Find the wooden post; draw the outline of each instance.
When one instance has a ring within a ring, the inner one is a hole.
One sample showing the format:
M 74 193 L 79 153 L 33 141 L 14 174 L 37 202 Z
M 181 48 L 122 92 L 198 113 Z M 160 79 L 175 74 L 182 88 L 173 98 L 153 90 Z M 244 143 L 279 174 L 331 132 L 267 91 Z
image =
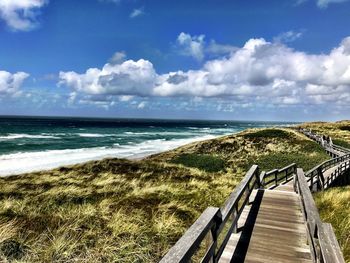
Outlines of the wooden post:
M 277 177 L 278 173 L 278 169 L 275 173 L 275 186 L 279 185 L 278 184 L 278 175 Z

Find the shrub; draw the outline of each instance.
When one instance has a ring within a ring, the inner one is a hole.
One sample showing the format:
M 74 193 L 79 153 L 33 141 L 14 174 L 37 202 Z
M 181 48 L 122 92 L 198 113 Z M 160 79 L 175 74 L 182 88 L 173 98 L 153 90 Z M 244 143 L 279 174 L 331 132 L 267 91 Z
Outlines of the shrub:
M 250 133 L 244 135 L 245 138 L 253 139 L 256 138 L 282 138 L 287 139 L 291 137 L 291 134 L 283 130 L 277 129 L 265 129 Z
M 350 126 L 348 125 L 344 125 L 346 126 L 340 126 L 339 129 L 342 130 L 346 131 L 350 131 Z

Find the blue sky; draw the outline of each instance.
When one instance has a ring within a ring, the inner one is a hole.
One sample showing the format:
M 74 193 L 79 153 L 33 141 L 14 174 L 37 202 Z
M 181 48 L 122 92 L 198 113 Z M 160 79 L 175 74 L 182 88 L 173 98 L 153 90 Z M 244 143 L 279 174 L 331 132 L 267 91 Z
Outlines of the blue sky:
M 41 115 L 164 118 L 283 120 L 336 120 L 349 118 L 350 92 L 350 0 L 293 0 L 249 1 L 203 0 L 199 1 L 87 0 L 0 0 L 0 115 Z

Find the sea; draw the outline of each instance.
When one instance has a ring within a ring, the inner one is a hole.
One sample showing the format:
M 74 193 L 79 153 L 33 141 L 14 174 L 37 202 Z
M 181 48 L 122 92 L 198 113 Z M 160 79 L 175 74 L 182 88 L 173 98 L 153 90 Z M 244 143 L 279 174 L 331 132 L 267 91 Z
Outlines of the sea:
M 210 139 L 225 135 L 239 132 L 248 128 L 294 125 L 296 123 L 276 122 L 244 121 L 219 121 L 185 120 L 131 119 L 74 118 L 58 117 L 0 117 L 0 176 L 6 176 L 44 170 L 86 162 L 92 160 L 100 160 L 106 158 L 122 158 L 135 159 L 168 150 L 193 142 Z

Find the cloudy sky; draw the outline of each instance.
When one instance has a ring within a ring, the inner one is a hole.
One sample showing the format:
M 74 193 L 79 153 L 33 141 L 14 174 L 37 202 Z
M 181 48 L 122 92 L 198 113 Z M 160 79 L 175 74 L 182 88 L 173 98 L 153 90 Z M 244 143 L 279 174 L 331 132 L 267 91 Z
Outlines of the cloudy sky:
M 350 119 L 350 0 L 200 0 L 154 1 L 129 0 L 0 0 L 0 115 L 21 115 L 168 118 L 308 121 Z

